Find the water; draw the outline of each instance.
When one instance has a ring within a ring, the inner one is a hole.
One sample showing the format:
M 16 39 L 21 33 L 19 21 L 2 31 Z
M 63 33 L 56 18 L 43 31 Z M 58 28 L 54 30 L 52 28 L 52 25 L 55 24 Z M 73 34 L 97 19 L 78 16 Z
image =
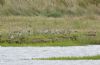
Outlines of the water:
M 91 46 L 79 46 L 63 47 L 0 47 L 0 65 L 63 65 L 61 64 L 66 65 L 100 65 L 100 61 L 98 60 L 99 61 L 95 60 L 96 61 L 90 60 L 91 61 L 87 60 L 81 61 L 83 60 L 77 61 L 67 61 L 69 60 L 65 61 L 59 61 L 61 60 L 55 61 L 48 61 L 50 60 L 46 61 L 42 61 L 32 60 L 32 58 L 44 58 L 53 57 L 57 57 L 72 56 L 87 56 L 100 55 L 100 45 L 95 45 Z

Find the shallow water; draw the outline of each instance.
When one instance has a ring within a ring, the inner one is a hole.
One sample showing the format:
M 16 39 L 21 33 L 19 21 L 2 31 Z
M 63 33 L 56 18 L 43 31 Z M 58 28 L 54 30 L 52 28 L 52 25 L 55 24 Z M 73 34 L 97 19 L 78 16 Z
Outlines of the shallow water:
M 89 56 L 96 55 L 100 55 L 100 45 L 95 45 L 91 46 L 78 46 L 62 47 L 0 47 L 0 65 L 48 65 L 46 64 L 50 65 L 48 64 L 53 65 L 59 65 L 64 64 L 62 65 L 67 65 L 68 62 L 68 65 L 81 65 L 79 64 L 83 65 L 81 64 L 82 62 L 83 64 L 84 65 L 86 64 L 89 65 L 87 64 L 92 65 L 98 65 L 98 64 L 100 65 L 100 61 L 99 60 L 97 61 L 33 61 L 32 58 L 43 58 L 52 57 L 56 57 L 71 56 Z
M 35 61 L 29 60 L 31 61 L 27 60 L 22 60 L 24 61 L 15 61 L 3 62 L 4 61 L 0 62 L 0 65 L 100 65 L 100 60 L 93 60 L 95 61 L 89 60 L 83 60 L 75 61 L 76 60 L 69 61 L 71 60 L 63 61 L 65 60 L 61 61 L 57 60 L 58 61 L 44 61 L 46 60 L 42 61 Z

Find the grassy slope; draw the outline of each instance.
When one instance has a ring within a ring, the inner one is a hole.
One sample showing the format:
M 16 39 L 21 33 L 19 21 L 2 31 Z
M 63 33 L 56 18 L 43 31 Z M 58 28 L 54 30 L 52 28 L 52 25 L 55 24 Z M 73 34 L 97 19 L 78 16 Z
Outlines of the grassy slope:
M 81 45 L 88 44 L 100 44 L 100 25 L 99 21 L 100 19 L 99 13 L 100 15 L 100 0 L 0 0 L 0 45 L 5 46 L 10 45 L 12 45 L 8 43 L 20 43 L 20 44 L 14 44 L 13 46 L 17 45 L 18 47 L 21 43 L 27 43 L 22 46 L 25 46 L 29 43 L 33 45 L 34 46 L 59 46 L 76 45 L 81 43 Z M 77 42 L 77 44 L 73 44 L 76 42 Z M 59 18 L 54 18 L 54 17 L 58 17 Z M 56 43 L 56 42 L 60 42 L 61 43 Z M 35 43 L 37 43 L 39 44 L 33 44 Z M 38 43 L 42 43 L 43 44 L 40 44 Z M 68 43 L 69 42 L 71 43 Z
M 100 16 L 91 16 L 75 17 L 68 17 L 56 18 L 48 17 L 50 18 L 46 17 L 40 17 L 42 16 L 38 17 L 31 17 L 15 16 L 4 16 L 2 17 L 1 15 L 0 20 L 0 31 L 3 32 L 7 33 L 12 32 L 17 32 L 30 33 L 31 35 L 32 31 L 34 33 L 53 33 L 51 34 L 56 33 L 57 35 L 57 31 L 59 35 L 61 33 L 65 33 L 69 32 L 69 33 L 73 31 L 73 32 L 78 31 L 82 32 L 93 31 L 91 30 L 95 31 L 99 31 L 100 27 L 99 24 L 100 26 L 99 19 L 100 21 Z
M 0 5 L 1 3 L 0 8 L 0 15 L 16 15 L 31 16 L 38 16 L 36 15 L 42 16 L 40 15 L 44 16 L 48 16 L 57 17 L 67 15 L 73 15 L 71 16 L 76 15 L 86 15 L 95 14 L 99 15 L 100 13 L 100 7 L 99 3 L 100 5 L 100 0 L 0 0 Z
M 89 56 L 77 57 L 57 57 L 45 58 L 33 58 L 33 60 L 100 60 L 100 55 L 95 55 L 97 56 Z

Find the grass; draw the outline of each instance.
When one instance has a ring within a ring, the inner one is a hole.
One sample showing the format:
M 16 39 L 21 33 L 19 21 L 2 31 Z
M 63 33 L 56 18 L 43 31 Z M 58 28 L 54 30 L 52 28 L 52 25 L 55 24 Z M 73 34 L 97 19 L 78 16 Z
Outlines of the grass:
M 77 44 L 79 43 L 69 41 L 68 43 L 68 41 L 66 42 L 62 41 L 64 42 L 52 42 L 42 43 L 44 42 L 38 43 L 18 43 L 20 44 L 16 43 L 0 43 L 0 46 L 9 47 L 9 46 L 18 47 L 30 46 L 35 47 L 39 46 L 39 47 L 52 46 L 62 46 L 60 47 L 65 46 L 78 46 L 82 44 Z
M 47 46 L 51 47 L 54 46 L 52 47 L 57 46 L 63 47 L 68 46 L 79 46 L 92 45 L 92 42 L 91 44 L 87 43 L 82 43 L 79 41 L 65 40 L 64 41 L 60 41 L 48 42 L 42 42 L 28 43 L 10 43 L 6 42 L 4 43 L 0 43 L 0 46 L 7 47 L 11 46 L 16 47 L 25 47 L 29 46 L 34 47 L 46 47 Z M 94 43 L 93 43 L 93 44 L 97 45 Z
M 100 1 L 98 0 L 49 0 L 51 1 L 47 0 L 41 0 L 43 1 L 39 0 L 16 0 L 18 1 L 14 0 L 0 0 L 0 16 L 13 16 L 11 15 L 16 16 L 40 16 L 55 17 L 61 17 L 66 15 L 69 16 L 75 16 L 86 15 L 93 14 L 100 15 L 100 11 L 99 7 L 100 5 Z
M 29 46 L 27 45 L 32 46 L 69 46 L 67 45 L 72 46 L 77 45 L 100 44 L 100 22 L 99 24 L 100 17 L 93 15 L 95 16 L 90 16 L 74 17 L 63 17 L 59 18 L 47 17 L 42 17 L 40 16 L 36 17 L 22 16 L 24 17 L 20 16 L 0 16 L 0 45 L 3 46 Z
M 84 40 L 74 41 L 76 40 L 72 41 L 74 40 L 64 40 L 66 41 L 61 41 L 47 42 L 42 42 L 28 43 L 10 43 L 6 42 L 4 43 L 0 43 L 0 46 L 7 47 L 13 46 L 14 47 L 28 47 L 26 46 L 35 47 L 46 47 L 47 46 L 51 47 L 54 46 L 52 47 L 57 46 L 63 47 L 68 46 L 80 46 L 93 45 L 99 45 L 100 43 L 94 40 L 90 41 L 92 40 L 86 40 L 88 41 Z
M 77 57 L 56 57 L 44 58 L 33 58 L 33 60 L 100 60 L 100 55 L 95 55 L 97 56 L 89 56 Z
M 50 18 L 46 17 L 40 17 L 42 16 L 36 17 L 30 17 L 14 16 L 1 16 L 0 19 L 0 29 L 1 33 L 4 32 L 6 33 L 13 32 L 11 33 L 16 32 L 31 33 L 29 34 L 35 33 L 33 34 L 38 33 L 45 33 L 49 34 L 50 33 L 55 34 L 53 33 L 57 34 L 61 34 L 60 33 L 64 34 L 65 33 L 69 33 L 73 31 L 74 33 L 74 31 L 78 31 L 79 29 L 79 32 L 87 32 L 92 30 L 95 31 L 99 31 L 100 26 L 98 25 L 100 25 L 99 20 L 100 20 L 99 16 L 92 16 L 76 17 L 68 17 L 56 18 L 48 17 Z
M 99 24 L 100 18 L 100 1 L 98 0 L 41 0 L 43 1 L 39 0 L 0 0 L 0 45 L 5 46 L 11 46 L 9 45 L 18 46 L 28 46 L 26 45 L 33 46 L 60 46 L 77 45 L 81 45 L 96 44 L 100 44 L 100 22 Z

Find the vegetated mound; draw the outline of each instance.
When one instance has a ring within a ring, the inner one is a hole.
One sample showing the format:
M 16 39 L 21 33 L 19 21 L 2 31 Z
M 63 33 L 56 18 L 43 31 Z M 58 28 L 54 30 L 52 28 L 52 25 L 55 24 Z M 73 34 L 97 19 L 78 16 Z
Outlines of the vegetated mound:
M 15 15 L 28 16 L 43 16 L 54 17 L 58 17 L 66 15 L 77 16 L 84 15 L 95 14 L 100 15 L 100 0 L 0 0 L 0 15 L 9 15 L 7 16 L 11 15 Z

